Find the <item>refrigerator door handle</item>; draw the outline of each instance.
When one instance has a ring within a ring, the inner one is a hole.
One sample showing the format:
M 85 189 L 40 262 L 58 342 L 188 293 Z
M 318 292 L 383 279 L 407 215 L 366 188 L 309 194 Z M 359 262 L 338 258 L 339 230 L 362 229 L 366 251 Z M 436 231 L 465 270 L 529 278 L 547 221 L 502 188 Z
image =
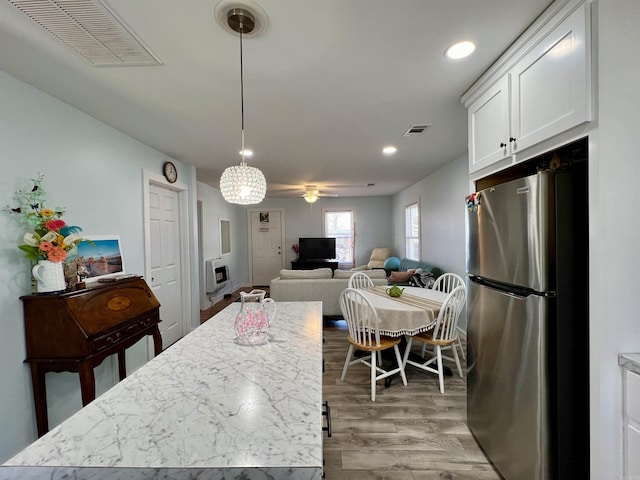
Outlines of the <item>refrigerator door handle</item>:
M 517 298 L 523 299 L 532 295 L 550 298 L 556 296 L 556 292 L 552 291 L 543 292 L 539 292 L 529 288 L 507 284 L 479 276 L 471 275 L 469 277 L 470 281 L 478 285 L 486 287 Z

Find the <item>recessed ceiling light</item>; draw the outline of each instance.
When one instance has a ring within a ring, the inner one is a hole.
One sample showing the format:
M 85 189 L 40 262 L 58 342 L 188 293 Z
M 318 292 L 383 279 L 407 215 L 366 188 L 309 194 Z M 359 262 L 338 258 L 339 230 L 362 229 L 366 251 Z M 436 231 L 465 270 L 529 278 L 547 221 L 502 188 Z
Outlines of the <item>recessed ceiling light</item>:
M 397 148 L 394 146 L 385 146 L 382 151 L 386 155 L 392 155 L 396 153 L 397 152 Z
M 474 43 L 470 41 L 463 41 L 455 44 L 451 46 L 446 50 L 446 54 L 448 58 L 454 59 L 458 59 L 466 57 L 470 55 L 476 48 Z
M 243 153 L 244 152 L 244 156 L 246 157 L 250 157 L 253 156 L 253 151 L 250 149 L 244 149 L 244 150 L 245 151 L 241 150 L 239 153 L 241 156 Z

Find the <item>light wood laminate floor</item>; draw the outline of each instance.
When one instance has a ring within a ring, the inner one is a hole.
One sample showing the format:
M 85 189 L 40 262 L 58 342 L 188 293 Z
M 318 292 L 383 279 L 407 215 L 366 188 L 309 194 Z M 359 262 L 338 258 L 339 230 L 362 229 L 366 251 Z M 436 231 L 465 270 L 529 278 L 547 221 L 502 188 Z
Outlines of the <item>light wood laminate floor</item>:
M 375 403 L 370 400 L 369 368 L 361 364 L 350 367 L 344 382 L 339 381 L 348 346 L 344 322 L 325 322 L 324 345 L 325 371 L 323 385 L 323 397 L 331 406 L 333 438 L 324 438 L 326 480 L 364 480 L 371 479 L 406 480 L 465 479 L 496 480 L 500 478 L 481 451 L 466 425 L 466 381 L 454 373 L 454 377 L 445 377 L 445 393 L 440 395 L 437 376 L 411 367 L 407 369 L 408 386 L 404 387 L 400 379 L 394 379 L 390 388 L 384 388 L 383 381 L 378 382 Z M 448 365 L 456 371 L 454 363 L 446 361 Z

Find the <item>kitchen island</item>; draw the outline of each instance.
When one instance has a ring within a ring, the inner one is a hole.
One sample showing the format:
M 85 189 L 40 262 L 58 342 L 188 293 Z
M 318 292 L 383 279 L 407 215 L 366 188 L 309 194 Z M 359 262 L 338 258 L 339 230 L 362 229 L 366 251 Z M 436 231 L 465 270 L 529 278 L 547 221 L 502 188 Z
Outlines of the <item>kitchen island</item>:
M 270 478 L 320 480 L 322 473 L 322 310 L 320 302 L 283 302 L 277 304 L 277 313 L 268 344 L 257 346 L 244 346 L 236 344 L 233 325 L 240 303 L 234 303 L 176 343 L 12 458 L 0 467 L 0 479 L 59 479 L 68 478 L 93 480 L 112 479 L 221 479 L 238 478 L 254 480 Z

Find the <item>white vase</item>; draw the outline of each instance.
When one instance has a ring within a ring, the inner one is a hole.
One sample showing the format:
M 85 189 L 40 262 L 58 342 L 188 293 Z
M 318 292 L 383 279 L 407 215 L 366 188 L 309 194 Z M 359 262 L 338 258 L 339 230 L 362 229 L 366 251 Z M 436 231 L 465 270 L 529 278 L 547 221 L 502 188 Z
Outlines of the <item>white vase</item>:
M 66 287 L 62 262 L 54 262 L 47 260 L 39 260 L 37 265 L 33 266 L 32 273 L 37 282 L 37 293 L 55 293 L 65 291 Z

